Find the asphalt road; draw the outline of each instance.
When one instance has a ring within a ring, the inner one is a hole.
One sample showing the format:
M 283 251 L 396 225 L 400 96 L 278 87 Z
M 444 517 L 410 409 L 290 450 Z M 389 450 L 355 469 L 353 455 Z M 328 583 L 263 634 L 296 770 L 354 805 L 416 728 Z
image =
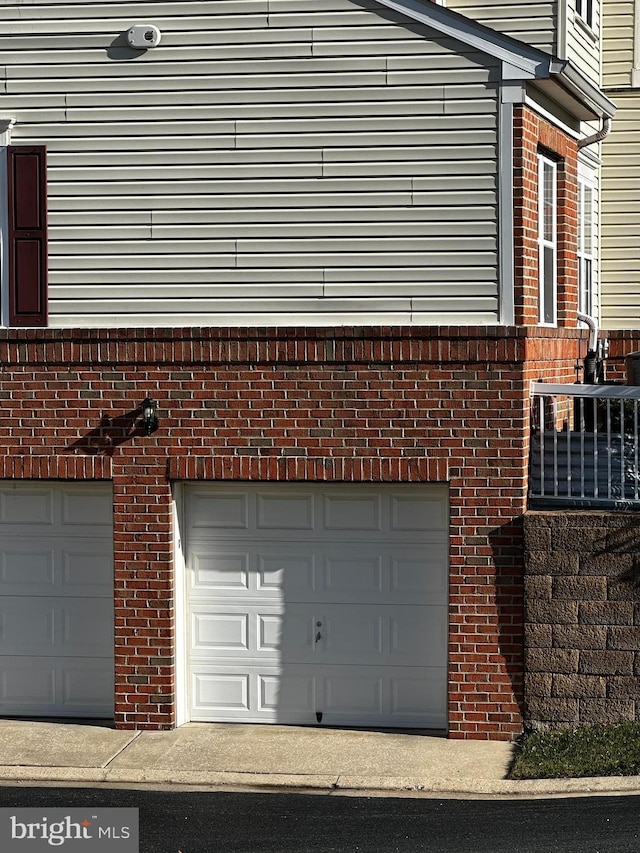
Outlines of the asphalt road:
M 71 788 L 0 787 L 0 807 L 139 807 L 140 823 L 140 853 L 260 853 L 320 853 L 358 851 L 365 853 L 389 853 L 419 851 L 446 853 L 625 853 L 640 852 L 640 796 L 514 800 L 472 800 L 377 797 L 352 797 L 325 795 L 165 791 Z

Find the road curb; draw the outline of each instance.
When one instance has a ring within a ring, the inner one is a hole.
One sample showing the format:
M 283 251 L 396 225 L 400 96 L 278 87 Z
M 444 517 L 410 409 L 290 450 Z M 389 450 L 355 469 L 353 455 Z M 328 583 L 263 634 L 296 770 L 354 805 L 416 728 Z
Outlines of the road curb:
M 446 778 L 382 777 L 349 775 L 281 774 L 226 771 L 191 771 L 27 766 L 0 766 L 0 783 L 60 783 L 132 785 L 170 785 L 213 788 L 325 791 L 368 793 L 408 793 L 430 795 L 520 797 L 569 796 L 604 794 L 640 794 L 640 777 L 603 777 L 575 779 L 513 780 L 496 780 L 486 779 L 466 780 Z

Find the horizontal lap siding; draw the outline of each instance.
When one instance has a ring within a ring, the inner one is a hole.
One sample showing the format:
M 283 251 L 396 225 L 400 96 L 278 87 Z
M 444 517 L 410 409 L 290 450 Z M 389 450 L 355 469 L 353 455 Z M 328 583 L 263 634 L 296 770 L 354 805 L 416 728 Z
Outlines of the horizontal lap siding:
M 634 0 L 625 0 L 621 2 L 608 3 L 605 10 L 603 32 L 603 86 L 608 87 L 628 87 L 631 83 L 631 72 L 633 67 L 634 55 L 633 37 L 634 31 Z
M 615 98 L 618 109 L 612 124 L 611 133 L 603 143 L 602 194 L 602 305 L 603 325 L 607 328 L 640 328 L 640 291 L 638 287 L 638 272 L 640 268 L 640 245 L 638 241 L 640 230 L 640 148 L 637 143 L 640 127 L 640 93 L 632 90 L 626 94 L 616 93 Z
M 47 143 L 49 152 L 51 326 L 103 326 L 307 323 L 495 323 L 497 319 L 496 148 L 496 64 L 417 25 L 403 26 L 397 14 L 346 0 L 289 0 L 218 2 L 109 4 L 11 3 L 0 8 L 0 50 L 7 59 L 4 112 L 17 117 L 13 143 Z M 135 21 L 154 23 L 163 33 L 159 48 L 135 55 L 123 45 L 123 33 Z
M 576 0 L 569 0 L 568 5 L 567 45 L 567 55 L 586 76 L 598 86 L 601 82 L 601 7 L 598 0 L 593 0 L 593 27 L 589 28 L 575 13 Z
M 527 0 L 521 4 L 512 0 L 493 0 L 487 4 L 474 0 L 447 0 L 446 6 L 498 32 L 503 33 L 548 53 L 556 54 L 556 3 L 545 0 Z
M 562 52 L 557 40 L 558 20 L 557 15 L 558 3 L 544 0 L 532 0 L 519 4 L 509 0 L 496 0 L 490 3 L 481 3 L 476 0 L 447 0 L 446 6 L 482 24 L 555 56 Z M 594 25 L 592 31 L 579 21 L 575 12 L 575 0 L 567 0 L 567 56 L 590 80 L 600 85 L 600 51 L 599 38 L 600 24 L 599 3 L 594 0 Z
M 634 57 L 633 41 L 634 25 L 634 3 L 630 0 L 606 5 L 604 26 L 604 81 L 606 87 L 628 91 L 612 91 L 610 95 L 617 105 L 617 111 L 612 123 L 611 133 L 603 143 L 602 191 L 603 196 L 602 249 L 602 297 L 603 325 L 607 328 L 640 328 L 640 294 L 638 290 L 638 271 L 640 267 L 640 249 L 637 242 L 640 229 L 640 149 L 637 142 L 640 131 L 640 92 L 630 89 Z

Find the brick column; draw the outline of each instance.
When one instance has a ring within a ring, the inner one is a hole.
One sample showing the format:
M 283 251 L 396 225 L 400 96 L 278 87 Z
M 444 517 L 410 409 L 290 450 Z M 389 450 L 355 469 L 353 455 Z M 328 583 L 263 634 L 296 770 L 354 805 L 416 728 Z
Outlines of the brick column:
M 173 727 L 175 723 L 174 603 L 171 490 L 164 467 L 152 458 L 148 461 L 142 455 L 134 460 L 127 457 L 127 464 L 114 464 L 113 492 L 114 500 L 115 716 L 115 726 L 156 729 Z M 138 442 L 155 443 L 153 437 L 139 437 Z

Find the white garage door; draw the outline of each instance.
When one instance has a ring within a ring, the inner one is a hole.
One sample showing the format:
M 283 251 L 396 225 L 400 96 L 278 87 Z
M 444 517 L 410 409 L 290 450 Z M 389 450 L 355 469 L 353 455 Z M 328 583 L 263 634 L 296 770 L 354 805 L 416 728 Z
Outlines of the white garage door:
M 228 484 L 186 487 L 186 512 L 190 705 L 191 720 L 446 728 L 448 538 L 447 487 L 377 487 Z
M 0 483 L 0 709 L 0 715 L 87 717 L 113 717 L 113 581 L 111 488 L 108 484 L 16 483 Z

